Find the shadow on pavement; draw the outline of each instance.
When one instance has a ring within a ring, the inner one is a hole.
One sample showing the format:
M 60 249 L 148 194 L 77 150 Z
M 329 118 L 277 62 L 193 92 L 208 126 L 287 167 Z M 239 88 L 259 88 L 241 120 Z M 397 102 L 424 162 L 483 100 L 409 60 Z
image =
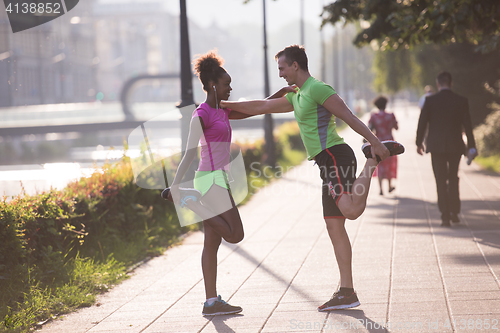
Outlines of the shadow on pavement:
M 498 180 L 500 180 L 500 174 L 490 170 L 482 169 L 478 169 L 480 170 L 470 170 L 472 171 L 467 170 L 468 173 L 489 176 L 496 178 Z
M 233 248 L 233 252 L 239 255 L 247 260 L 253 264 L 256 268 L 262 269 L 262 270 L 287 287 L 286 293 L 289 289 L 293 290 L 302 296 L 306 300 L 310 300 L 308 293 L 300 288 L 297 287 L 292 284 L 293 279 L 290 281 L 285 280 L 277 274 L 271 269 L 261 262 L 260 262 L 253 256 L 242 248 L 238 246 L 235 248 Z M 223 242 L 224 245 L 229 246 L 231 245 Z M 263 261 L 266 259 L 264 257 Z
M 366 316 L 363 310 L 359 309 L 350 309 L 346 310 L 337 310 L 333 312 L 330 312 L 325 322 L 324 332 L 343 331 L 348 331 L 350 332 L 355 330 L 364 329 L 371 333 L 379 333 L 383 332 L 388 333 L 385 322 L 376 322 Z M 351 317 L 352 319 L 341 318 L 341 320 L 333 321 L 331 317 L 333 315 L 340 315 L 344 317 Z M 342 327 L 342 325 L 347 325 L 347 327 Z
M 500 202 L 493 200 L 461 200 L 461 204 L 462 210 L 461 215 L 465 216 L 466 221 L 461 222 L 454 227 L 466 227 L 466 223 L 470 230 L 475 233 L 479 233 L 483 230 L 492 231 L 496 230 L 500 231 L 500 220 L 493 212 L 491 208 L 499 210 Z M 428 228 L 427 217 L 424 205 L 428 204 L 431 221 L 440 222 L 441 218 L 436 202 L 406 197 L 394 197 L 393 200 L 398 200 L 397 207 L 397 227 L 421 227 Z M 392 225 L 394 216 L 393 204 L 371 204 L 366 208 L 371 210 L 375 209 L 385 211 L 384 213 L 377 213 L 377 218 L 388 219 L 387 224 Z M 411 223 L 407 220 L 414 220 Z
M 242 314 L 237 314 L 233 315 L 215 316 L 214 317 L 210 319 L 210 321 L 214 326 L 216 332 L 225 333 L 236 333 L 236 331 L 234 330 L 225 323 L 225 320 L 231 318 L 243 316 Z
M 450 257 L 455 261 L 458 262 L 462 265 L 480 266 L 484 266 L 485 262 L 483 256 L 480 254 L 470 254 L 466 255 L 458 255 Z M 497 255 L 486 255 L 487 260 L 490 266 L 495 266 L 500 264 L 500 254 L 495 254 Z

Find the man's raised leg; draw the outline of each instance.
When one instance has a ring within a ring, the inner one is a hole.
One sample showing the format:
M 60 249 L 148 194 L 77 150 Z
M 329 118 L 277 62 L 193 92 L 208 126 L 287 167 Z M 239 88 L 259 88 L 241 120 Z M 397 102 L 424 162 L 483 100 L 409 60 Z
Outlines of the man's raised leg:
M 353 220 L 358 218 L 365 210 L 372 176 L 378 163 L 374 158 L 368 158 L 360 175 L 354 182 L 351 188 L 352 192 L 350 194 L 346 193 L 339 198 L 337 205 L 344 216 L 348 219 Z

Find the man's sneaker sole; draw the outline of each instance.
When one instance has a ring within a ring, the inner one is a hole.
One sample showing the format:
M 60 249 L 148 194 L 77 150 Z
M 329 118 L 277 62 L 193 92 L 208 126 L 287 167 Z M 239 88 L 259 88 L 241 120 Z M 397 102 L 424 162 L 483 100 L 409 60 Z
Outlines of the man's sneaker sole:
M 242 311 L 243 310 L 241 307 L 237 306 L 233 306 L 229 304 L 223 300 L 222 299 L 220 295 L 218 295 L 217 299 L 212 305 L 208 305 L 207 301 L 206 303 L 205 301 L 204 306 L 202 312 L 202 316 L 210 316 L 225 315 L 236 314 Z M 209 311 L 212 310 L 213 312 Z
M 238 310 L 225 312 L 207 313 L 202 313 L 203 316 L 212 316 L 225 315 L 236 314 L 242 312 L 243 309 Z
M 391 140 L 384 140 L 386 141 L 382 141 L 382 142 L 390 152 L 390 156 L 393 156 L 398 155 L 404 153 L 405 149 L 403 145 L 395 141 Z M 368 141 L 366 143 L 362 145 L 362 150 L 366 158 L 372 158 L 371 151 L 371 145 Z M 379 157 L 377 155 L 377 160 L 380 161 Z
M 360 305 L 360 302 L 358 301 L 350 304 L 345 304 L 334 306 L 329 307 L 322 309 L 318 309 L 319 312 L 324 312 L 336 310 L 343 309 L 352 308 L 356 307 Z

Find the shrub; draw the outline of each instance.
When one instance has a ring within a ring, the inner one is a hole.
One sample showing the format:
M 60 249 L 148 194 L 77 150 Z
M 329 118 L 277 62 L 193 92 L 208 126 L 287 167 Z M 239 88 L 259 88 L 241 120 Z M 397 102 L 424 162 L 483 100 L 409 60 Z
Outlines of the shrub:
M 36 195 L 19 195 L 9 202 L 4 197 L 0 204 L 0 278 L 2 282 L 0 289 L 0 318 L 4 318 L 4 324 L 16 325 L 18 316 L 24 316 L 25 320 L 35 322 L 47 316 L 47 310 L 35 315 L 27 309 L 40 302 L 39 298 L 61 298 L 64 290 L 72 289 L 100 291 L 102 282 L 91 280 L 83 286 L 77 287 L 85 279 L 73 277 L 83 261 L 90 262 L 91 269 L 98 270 L 100 266 L 118 267 L 116 276 L 124 273 L 124 268 L 147 256 L 157 255 L 174 242 L 180 233 L 196 228 L 196 226 L 180 228 L 173 206 L 165 203 L 158 190 L 146 190 L 135 186 L 129 160 L 125 158 L 113 165 L 108 164 L 101 170 L 96 170 L 91 177 L 72 182 L 63 190 L 52 190 Z M 83 301 L 70 301 L 62 307 L 68 312 L 76 306 L 86 305 L 87 292 L 79 294 Z

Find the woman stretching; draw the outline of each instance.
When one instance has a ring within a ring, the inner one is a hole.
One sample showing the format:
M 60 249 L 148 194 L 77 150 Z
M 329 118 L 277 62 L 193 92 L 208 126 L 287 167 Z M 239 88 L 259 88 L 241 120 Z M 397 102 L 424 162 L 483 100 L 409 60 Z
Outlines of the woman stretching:
M 181 161 L 171 187 L 164 190 L 161 196 L 178 204 L 185 205 L 190 209 L 203 218 L 204 234 L 204 246 L 202 254 L 202 269 L 204 278 L 206 297 L 202 313 L 204 315 L 221 315 L 238 313 L 242 311 L 242 307 L 229 305 L 218 296 L 216 289 L 217 265 L 217 254 L 222 238 L 229 243 L 238 243 L 243 239 L 244 233 L 241 218 L 230 191 L 227 173 L 229 169 L 231 136 L 232 132 L 229 119 L 243 119 L 249 117 L 249 115 L 228 109 L 219 109 L 220 101 L 229 99 L 231 89 L 231 77 L 222 66 L 224 60 L 212 50 L 206 54 L 201 56 L 194 61 L 194 70 L 201 82 L 206 95 L 206 100 L 195 110 L 191 121 L 186 152 Z M 197 153 L 198 141 L 201 145 L 201 150 L 199 166 L 194 179 L 194 189 L 180 189 L 179 185 Z M 284 88 L 270 98 L 283 96 L 291 88 Z

